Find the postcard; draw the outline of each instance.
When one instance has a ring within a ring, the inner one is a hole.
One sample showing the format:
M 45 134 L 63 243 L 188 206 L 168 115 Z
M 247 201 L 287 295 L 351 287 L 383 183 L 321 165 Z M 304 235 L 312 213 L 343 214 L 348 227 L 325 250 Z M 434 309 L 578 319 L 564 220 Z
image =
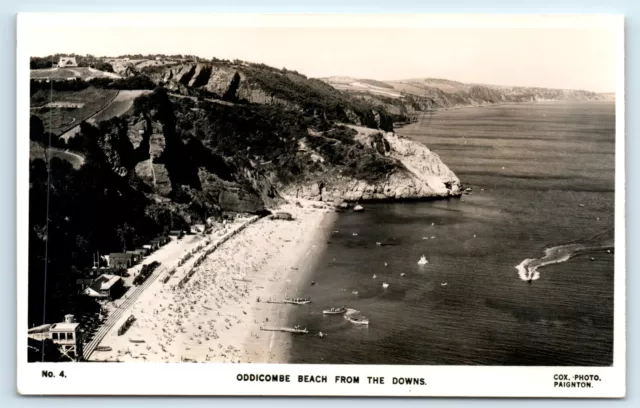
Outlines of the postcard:
M 347 15 L 28 13 L 18 15 L 17 76 L 18 392 L 29 395 L 195 395 L 538 397 L 620 398 L 625 396 L 625 258 L 624 19 L 614 15 Z

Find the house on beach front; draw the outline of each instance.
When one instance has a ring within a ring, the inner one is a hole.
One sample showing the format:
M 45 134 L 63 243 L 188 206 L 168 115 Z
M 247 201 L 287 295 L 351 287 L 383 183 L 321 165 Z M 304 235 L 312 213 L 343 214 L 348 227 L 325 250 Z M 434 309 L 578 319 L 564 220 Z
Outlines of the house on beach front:
M 127 269 L 132 266 L 135 262 L 133 254 L 127 253 L 111 253 L 108 259 L 109 267 L 118 269 L 122 268 Z
M 28 338 L 34 340 L 41 342 L 51 340 L 58 348 L 63 355 L 73 361 L 77 361 L 81 360 L 83 356 L 82 351 L 82 336 L 80 330 L 80 324 L 75 322 L 73 314 L 67 314 L 63 323 L 45 324 L 28 330 Z
M 95 298 L 112 300 L 123 287 L 123 282 L 121 276 L 103 274 L 99 277 L 88 287 L 83 292 L 83 294 Z

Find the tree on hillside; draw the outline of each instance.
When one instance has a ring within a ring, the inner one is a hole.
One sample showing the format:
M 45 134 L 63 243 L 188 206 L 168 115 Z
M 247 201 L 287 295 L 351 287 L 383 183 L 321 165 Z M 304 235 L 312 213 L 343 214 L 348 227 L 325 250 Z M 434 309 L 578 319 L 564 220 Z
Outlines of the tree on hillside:
M 30 140 L 37 142 L 44 143 L 49 142 L 44 139 L 44 126 L 42 120 L 35 115 L 31 115 L 29 128 L 30 134 Z
M 126 252 L 127 244 L 132 240 L 134 231 L 132 227 L 130 227 L 126 222 L 121 226 L 116 229 L 116 234 L 118 237 L 122 246 L 122 252 Z

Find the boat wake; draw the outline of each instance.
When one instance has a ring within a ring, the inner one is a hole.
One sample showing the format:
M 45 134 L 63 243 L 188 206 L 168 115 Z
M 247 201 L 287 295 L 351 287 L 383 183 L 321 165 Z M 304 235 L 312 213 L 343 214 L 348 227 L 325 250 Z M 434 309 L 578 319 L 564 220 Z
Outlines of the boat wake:
M 556 246 L 545 249 L 543 257 L 532 259 L 526 259 L 516 266 L 519 276 L 522 280 L 529 281 L 540 279 L 540 274 L 538 269 L 544 266 L 564 262 L 582 253 L 614 249 L 613 230 L 596 236 L 582 242 L 576 242 L 568 244 Z
M 347 310 L 344 315 L 345 319 L 347 317 L 355 317 L 361 314 L 361 312 L 360 311 L 355 309 L 347 308 Z

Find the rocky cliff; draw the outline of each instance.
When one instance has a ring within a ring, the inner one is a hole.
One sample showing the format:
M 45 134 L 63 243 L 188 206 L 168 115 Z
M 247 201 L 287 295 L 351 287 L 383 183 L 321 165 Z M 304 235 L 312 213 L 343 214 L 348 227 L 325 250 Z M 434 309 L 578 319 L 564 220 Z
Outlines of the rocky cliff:
M 338 91 L 321 80 L 309 78 L 294 71 L 276 69 L 265 65 L 240 62 L 195 62 L 163 67 L 154 67 L 142 72 L 156 83 L 175 93 L 192 96 L 208 97 L 227 101 L 278 106 L 307 115 L 315 116 L 323 120 L 338 120 L 354 124 L 391 130 L 393 122 L 399 120 L 397 110 L 389 113 L 380 103 L 370 103 L 360 98 L 354 98 L 347 94 Z
M 354 173 L 347 170 L 326 173 L 320 180 L 283 187 L 284 192 L 294 197 L 315 200 L 338 202 L 342 201 L 397 200 L 453 197 L 461 195 L 459 178 L 441 161 L 438 155 L 432 152 L 424 145 L 391 132 L 383 132 L 363 127 L 349 126 L 357 132 L 354 138 L 369 154 L 378 155 L 387 159 L 393 164 L 386 173 L 373 180 L 358 178 Z

